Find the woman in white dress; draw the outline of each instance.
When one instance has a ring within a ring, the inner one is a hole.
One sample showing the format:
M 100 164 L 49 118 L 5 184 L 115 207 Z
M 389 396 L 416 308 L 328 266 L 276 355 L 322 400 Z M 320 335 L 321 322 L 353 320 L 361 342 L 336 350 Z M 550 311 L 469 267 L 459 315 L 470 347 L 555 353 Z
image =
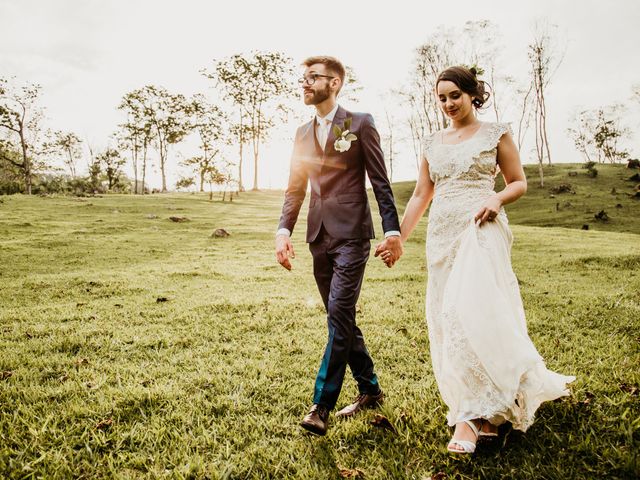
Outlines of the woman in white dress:
M 448 408 L 447 421 L 455 430 L 447 449 L 455 453 L 473 453 L 479 436 L 497 436 L 497 426 L 509 420 L 515 429 L 525 431 L 533 422 L 535 412 L 542 402 L 568 395 L 566 384 L 576 379 L 548 371 L 528 335 L 518 283 L 510 262 L 512 236 L 503 206 L 515 201 L 526 192 L 527 183 L 508 124 L 480 122 L 475 113 L 490 96 L 474 70 L 463 67 L 453 67 L 441 72 L 435 85 L 440 107 L 450 121 L 450 126 L 431 135 L 426 141 L 417 184 L 405 211 L 401 226 L 402 238 L 405 242 L 431 202 L 426 242 L 428 272 L 426 312 L 433 369 L 441 395 Z M 505 188 L 497 194 L 493 189 L 498 167 L 505 180 Z M 396 260 L 380 246 L 376 252 L 390 267 Z

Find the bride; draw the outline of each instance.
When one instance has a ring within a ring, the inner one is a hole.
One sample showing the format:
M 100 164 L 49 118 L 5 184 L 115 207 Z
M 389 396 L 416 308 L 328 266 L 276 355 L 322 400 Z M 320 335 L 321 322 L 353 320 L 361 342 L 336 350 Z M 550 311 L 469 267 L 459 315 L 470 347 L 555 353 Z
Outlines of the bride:
M 447 423 L 456 428 L 447 449 L 454 453 L 474 453 L 478 437 L 496 437 L 498 425 L 508 421 L 517 429 L 524 431 L 533 423 L 535 412 L 542 402 L 568 395 L 566 384 L 576 379 L 548 370 L 528 335 L 518 283 L 510 262 L 512 236 L 503 206 L 518 200 L 527 190 L 526 178 L 508 124 L 479 122 L 475 113 L 490 97 L 474 70 L 463 67 L 451 67 L 441 72 L 435 85 L 440 107 L 450 121 L 450 127 L 432 134 L 426 141 L 417 184 L 405 211 L 401 226 L 402 240 L 406 241 L 431 202 L 426 244 L 428 273 L 426 311 L 433 369 L 442 398 L 448 408 Z M 375 251 L 389 267 L 397 260 L 381 244 Z M 505 188 L 497 193 L 493 189 L 498 167 L 505 180 Z

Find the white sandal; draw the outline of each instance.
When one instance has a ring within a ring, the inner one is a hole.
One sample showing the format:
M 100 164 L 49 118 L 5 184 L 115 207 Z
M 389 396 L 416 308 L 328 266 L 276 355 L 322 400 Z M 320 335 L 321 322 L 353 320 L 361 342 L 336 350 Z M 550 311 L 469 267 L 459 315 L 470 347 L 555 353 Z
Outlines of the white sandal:
M 476 447 L 476 443 L 468 440 L 458 440 L 453 437 L 447 446 L 447 451 L 458 454 L 471 454 L 475 452 Z M 471 429 L 476 437 L 476 442 L 479 436 L 479 430 L 472 421 L 467 420 L 463 422 L 468 425 Z M 452 448 L 453 445 L 457 445 L 463 449 L 463 450 Z
M 496 432 L 485 432 L 482 430 L 486 421 L 488 423 L 491 425 L 489 421 L 484 419 L 480 419 L 480 423 L 481 422 L 479 431 L 478 436 L 480 438 L 484 438 L 489 439 L 498 437 L 498 433 Z

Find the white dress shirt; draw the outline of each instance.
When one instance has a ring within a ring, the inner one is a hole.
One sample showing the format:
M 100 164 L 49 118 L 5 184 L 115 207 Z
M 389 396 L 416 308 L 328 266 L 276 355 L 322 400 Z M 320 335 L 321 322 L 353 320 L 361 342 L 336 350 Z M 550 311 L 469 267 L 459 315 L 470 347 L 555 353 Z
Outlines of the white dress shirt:
M 316 136 L 318 141 L 321 148 L 324 149 L 328 138 L 332 123 L 338 108 L 338 103 L 326 116 L 322 117 L 317 114 L 315 118 L 316 122 Z

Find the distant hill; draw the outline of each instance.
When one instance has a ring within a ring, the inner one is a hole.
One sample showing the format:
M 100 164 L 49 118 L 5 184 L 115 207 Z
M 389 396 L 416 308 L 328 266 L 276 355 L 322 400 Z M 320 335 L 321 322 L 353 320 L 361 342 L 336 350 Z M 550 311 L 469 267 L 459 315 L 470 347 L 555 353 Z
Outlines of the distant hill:
M 597 176 L 592 178 L 582 164 L 557 164 L 543 167 L 545 187 L 539 187 L 538 165 L 524 165 L 528 181 L 528 190 L 526 195 L 513 204 L 506 206 L 510 222 L 521 225 L 562 227 L 580 229 L 586 224 L 590 230 L 625 232 L 640 234 L 640 193 L 637 193 L 640 185 L 640 169 L 629 169 L 624 165 L 596 164 Z M 412 194 L 415 182 L 400 182 L 393 185 L 394 194 L 402 210 Z M 504 185 L 501 175 L 496 182 L 496 190 L 502 189 Z M 607 215 L 601 214 L 601 219 L 595 218 L 602 210 Z

